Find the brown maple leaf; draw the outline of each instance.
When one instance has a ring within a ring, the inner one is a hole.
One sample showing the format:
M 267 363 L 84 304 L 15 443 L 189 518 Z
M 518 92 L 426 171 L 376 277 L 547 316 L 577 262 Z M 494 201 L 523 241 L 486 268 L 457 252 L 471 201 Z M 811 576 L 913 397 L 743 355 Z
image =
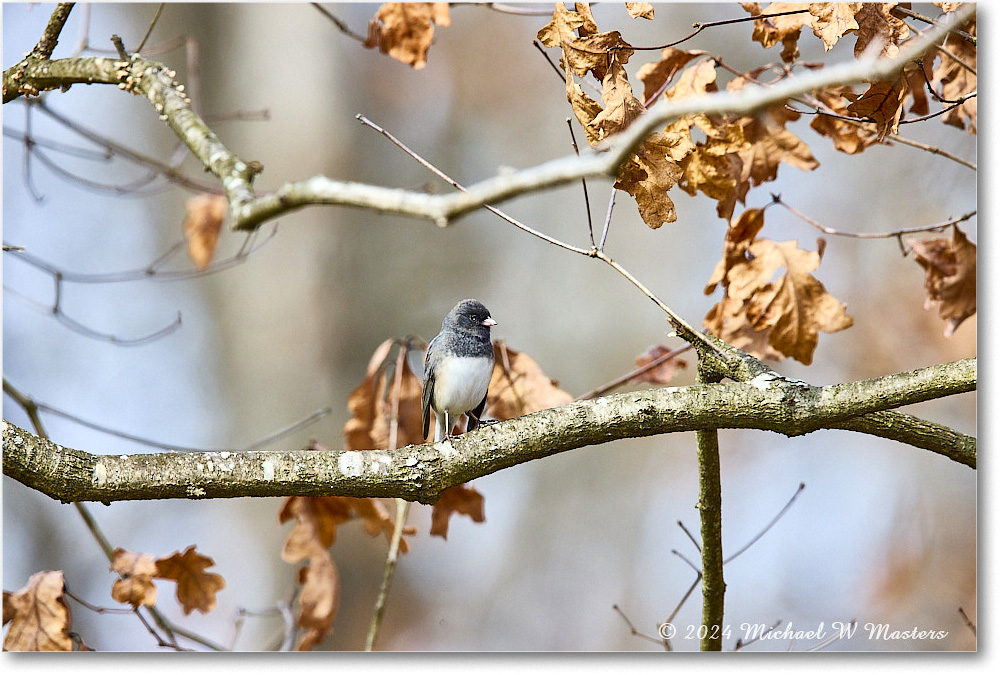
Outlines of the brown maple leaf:
M 133 608 L 137 608 L 141 605 L 154 606 L 157 598 L 157 589 L 152 579 L 157 573 L 156 561 L 151 554 L 129 552 L 117 547 L 114 552 L 110 569 L 120 575 L 113 585 L 111 593 L 113 599 L 124 604 L 130 604 Z
M 401 3 L 385 3 L 378 10 L 374 18 L 369 24 L 369 34 L 363 45 L 367 48 L 377 48 L 383 53 L 416 69 L 420 69 L 426 66 L 428 52 L 433 40 L 435 25 L 445 27 L 450 25 L 450 20 L 448 3 L 442 2 L 403 2 Z
M 938 315 L 947 322 L 943 335 L 950 337 L 964 320 L 976 313 L 977 267 L 977 247 L 955 226 L 952 239 L 940 238 L 907 241 L 917 260 L 925 272 L 925 310 L 938 304 Z
M 224 196 L 204 193 L 187 201 L 183 231 L 189 255 L 199 270 L 206 268 L 212 261 L 224 219 L 228 210 L 228 201 Z
M 65 584 L 62 571 L 43 571 L 32 575 L 25 587 L 14 593 L 4 592 L 4 624 L 10 623 L 3 645 L 3 651 L 72 651 L 73 643 L 70 633 L 70 612 L 64 596 Z
M 469 516 L 475 523 L 481 523 L 485 521 L 484 508 L 484 498 L 473 487 L 463 484 L 444 489 L 438 500 L 434 505 L 432 511 L 432 524 L 430 534 L 434 536 L 440 536 L 446 539 L 451 515 L 457 513 Z
M 205 571 L 205 569 L 214 565 L 213 558 L 195 552 L 196 547 L 192 544 L 182 553 L 175 553 L 167 557 L 162 557 L 156 560 L 157 578 L 173 580 L 177 582 L 176 596 L 181 605 L 185 615 L 196 609 L 205 615 L 217 606 L 217 593 L 225 588 L 225 580 L 221 575 Z

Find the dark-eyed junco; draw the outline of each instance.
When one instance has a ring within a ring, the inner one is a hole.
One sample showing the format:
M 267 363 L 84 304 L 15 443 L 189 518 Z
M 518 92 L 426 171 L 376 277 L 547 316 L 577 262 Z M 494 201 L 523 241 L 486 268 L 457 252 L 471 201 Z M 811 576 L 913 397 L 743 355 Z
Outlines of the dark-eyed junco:
M 464 413 L 468 418 L 467 432 L 478 426 L 486 404 L 486 396 L 494 365 L 494 355 L 489 329 L 497 323 L 483 304 L 475 299 L 466 299 L 457 304 L 444 319 L 440 333 L 430 342 L 425 358 L 422 401 L 423 431 L 425 439 L 429 429 L 430 412 L 433 408 L 436 419 L 435 442 L 450 438 L 454 422 Z

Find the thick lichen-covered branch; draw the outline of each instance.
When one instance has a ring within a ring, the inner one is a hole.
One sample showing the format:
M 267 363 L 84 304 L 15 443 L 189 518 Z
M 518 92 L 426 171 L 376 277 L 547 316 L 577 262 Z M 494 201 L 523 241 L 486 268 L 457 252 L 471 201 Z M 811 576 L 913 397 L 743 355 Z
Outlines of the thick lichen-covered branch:
M 714 383 L 652 389 L 581 401 L 501 422 L 462 436 L 449 443 L 413 445 L 393 451 L 303 451 L 176 453 L 101 455 L 59 446 L 5 422 L 3 434 L 3 473 L 60 501 L 109 501 L 147 499 L 309 495 L 313 496 L 398 497 L 412 501 L 435 502 L 443 489 L 513 466 L 577 448 L 627 438 L 718 428 L 760 429 L 793 436 L 825 428 L 843 428 L 899 440 L 942 455 L 972 468 L 976 468 L 976 439 L 957 432 L 931 433 L 936 426 L 890 409 L 933 398 L 976 389 L 975 359 L 969 359 L 926 369 L 831 387 L 815 387 L 799 382 L 783 380 Z

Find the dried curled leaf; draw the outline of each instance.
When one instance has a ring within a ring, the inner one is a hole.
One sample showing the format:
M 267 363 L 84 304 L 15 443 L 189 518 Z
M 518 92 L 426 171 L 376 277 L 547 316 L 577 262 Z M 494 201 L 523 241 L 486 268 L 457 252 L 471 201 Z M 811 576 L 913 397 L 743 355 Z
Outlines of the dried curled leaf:
M 940 89 L 942 97 L 949 101 L 957 101 L 977 91 L 977 52 L 976 45 L 956 37 L 949 35 L 943 47 L 953 56 L 946 55 L 942 52 L 936 52 L 940 62 L 933 72 L 932 84 Z M 961 129 L 965 129 L 967 122 L 969 134 L 977 134 L 977 97 L 970 97 L 958 106 L 947 111 L 942 118 L 945 123 Z M 976 21 L 974 19 L 963 29 L 972 36 L 976 36 Z
M 627 11 L 630 17 L 635 18 L 642 18 L 652 20 L 655 18 L 655 10 L 653 4 L 646 2 L 626 2 L 625 5 Z
M 558 383 L 548 377 L 531 357 L 524 353 L 509 348 L 505 343 L 498 341 L 493 344 L 496 363 L 489 387 L 487 403 L 489 415 L 498 420 L 504 420 L 573 402 L 573 397 L 558 387 Z
M 12 594 L 4 593 L 4 624 L 10 623 L 3 645 L 4 651 L 72 651 L 73 643 L 70 634 L 70 612 L 64 596 L 65 584 L 62 571 L 43 571 L 32 575 L 25 587 Z
M 856 154 L 879 142 L 878 133 L 871 132 L 858 124 L 853 124 L 837 118 L 837 116 L 847 116 L 847 95 L 853 95 L 852 89 L 846 85 L 819 91 L 814 94 L 835 115 L 815 115 L 810 123 L 810 127 L 819 134 L 830 138 L 838 151 L 848 154 Z
M 681 70 L 689 61 L 700 55 L 697 53 L 680 50 L 672 47 L 666 47 L 661 53 L 661 60 L 655 63 L 648 63 L 641 66 L 637 72 L 637 78 L 644 83 L 643 100 L 648 103 L 653 95 L 672 80 L 675 74 Z
M 157 573 L 157 566 L 155 560 L 151 554 L 129 552 L 117 547 L 114 551 L 110 570 L 119 574 L 119 578 L 113 585 L 111 593 L 113 599 L 124 604 L 129 604 L 135 609 L 141 605 L 154 606 L 157 598 L 157 589 L 152 579 Z
M 298 598 L 300 609 L 296 622 L 299 627 L 306 629 L 296 645 L 296 651 L 308 651 L 315 647 L 324 637 L 332 631 L 333 622 L 339 609 L 340 593 L 340 581 L 336 566 L 328 551 L 322 550 L 314 553 L 309 559 L 309 565 L 299 570 L 299 583 L 302 587 Z
M 383 53 L 416 69 L 420 69 L 426 66 L 428 52 L 433 40 L 435 25 L 444 27 L 450 25 L 450 19 L 448 3 L 404 3 L 386 3 L 382 5 L 369 25 L 369 34 L 363 45 L 367 48 L 377 48 Z
M 422 387 L 421 379 L 412 371 L 409 361 L 410 352 L 427 347 L 415 339 L 403 341 L 389 339 L 377 347 L 369 362 L 365 379 L 349 396 L 348 408 L 352 416 L 343 429 L 346 450 L 363 450 L 397 448 L 410 444 L 424 442 L 422 423 L 421 397 Z M 394 346 L 398 348 L 395 356 L 391 353 Z
M 955 226 L 952 239 L 943 238 L 912 240 L 908 242 L 918 262 L 925 271 L 925 310 L 937 303 L 939 316 L 946 321 L 944 335 L 949 338 L 964 320 L 976 313 L 977 247 Z
M 205 615 L 217 606 L 217 593 L 225 588 L 225 580 L 221 575 L 204 571 L 209 567 L 214 566 L 214 560 L 210 557 L 195 552 L 196 547 L 192 544 L 182 553 L 175 553 L 167 557 L 162 557 L 156 560 L 157 577 L 177 581 L 176 596 L 181 605 L 185 615 L 196 609 Z
M 847 108 L 848 113 L 875 123 L 877 131 L 877 140 L 882 140 L 887 133 L 897 133 L 904 109 L 905 98 L 908 90 L 907 80 L 901 77 L 893 80 L 885 80 L 872 83 L 867 91 L 860 96 L 845 94 L 847 98 L 853 101 Z
M 432 512 L 432 524 L 430 532 L 431 536 L 440 536 L 446 540 L 451 514 L 456 513 L 469 516 L 475 523 L 481 523 L 485 521 L 483 496 L 473 488 L 464 484 L 448 488 L 441 492 L 440 497 L 433 507 Z
M 188 253 L 198 270 L 206 268 L 212 262 L 222 226 L 228 209 L 228 201 L 224 196 L 205 193 L 188 200 L 186 204 L 186 213 L 183 225 L 183 231 L 187 244 Z

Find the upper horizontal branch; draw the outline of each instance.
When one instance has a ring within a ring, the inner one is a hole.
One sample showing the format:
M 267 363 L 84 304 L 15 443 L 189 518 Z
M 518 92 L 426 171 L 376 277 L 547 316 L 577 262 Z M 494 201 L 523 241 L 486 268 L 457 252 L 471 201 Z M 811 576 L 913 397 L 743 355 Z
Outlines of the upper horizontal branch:
M 825 428 L 843 428 L 882 436 L 934 451 L 975 469 L 976 439 L 889 409 L 976 388 L 975 358 L 904 373 L 831 387 L 814 387 L 797 381 L 771 380 L 659 388 L 582 401 L 497 423 L 466 434 L 450 442 L 407 446 L 398 450 L 171 453 L 124 455 L 96 455 L 59 446 L 4 421 L 3 438 L 3 468 L 6 475 L 62 501 L 109 501 L 147 499 L 309 495 L 314 496 L 395 497 L 433 503 L 444 489 L 512 466 L 576 448 L 626 438 L 713 428 L 762 429 L 793 436 Z
M 592 151 L 560 158 L 527 169 L 503 171 L 456 194 L 436 195 L 337 180 L 321 176 L 287 184 L 271 195 L 256 196 L 251 184 L 256 171 L 225 147 L 191 108 L 173 76 L 163 65 L 134 57 L 128 61 L 97 58 L 61 59 L 27 59 L 4 72 L 3 101 L 81 82 L 115 84 L 145 95 L 160 115 L 209 171 L 221 180 L 230 203 L 233 229 L 250 230 L 277 216 L 314 204 L 353 206 L 427 219 L 442 225 L 483 206 L 594 176 L 612 176 L 650 133 L 677 118 L 697 113 L 751 113 L 801 95 L 833 86 L 887 78 L 899 72 L 908 61 L 919 57 L 975 11 L 975 5 L 969 5 L 905 45 L 894 58 L 878 59 L 872 56 L 790 77 L 768 87 L 749 85 L 738 92 L 717 92 L 692 98 L 661 101 L 636 119 L 630 127 Z

